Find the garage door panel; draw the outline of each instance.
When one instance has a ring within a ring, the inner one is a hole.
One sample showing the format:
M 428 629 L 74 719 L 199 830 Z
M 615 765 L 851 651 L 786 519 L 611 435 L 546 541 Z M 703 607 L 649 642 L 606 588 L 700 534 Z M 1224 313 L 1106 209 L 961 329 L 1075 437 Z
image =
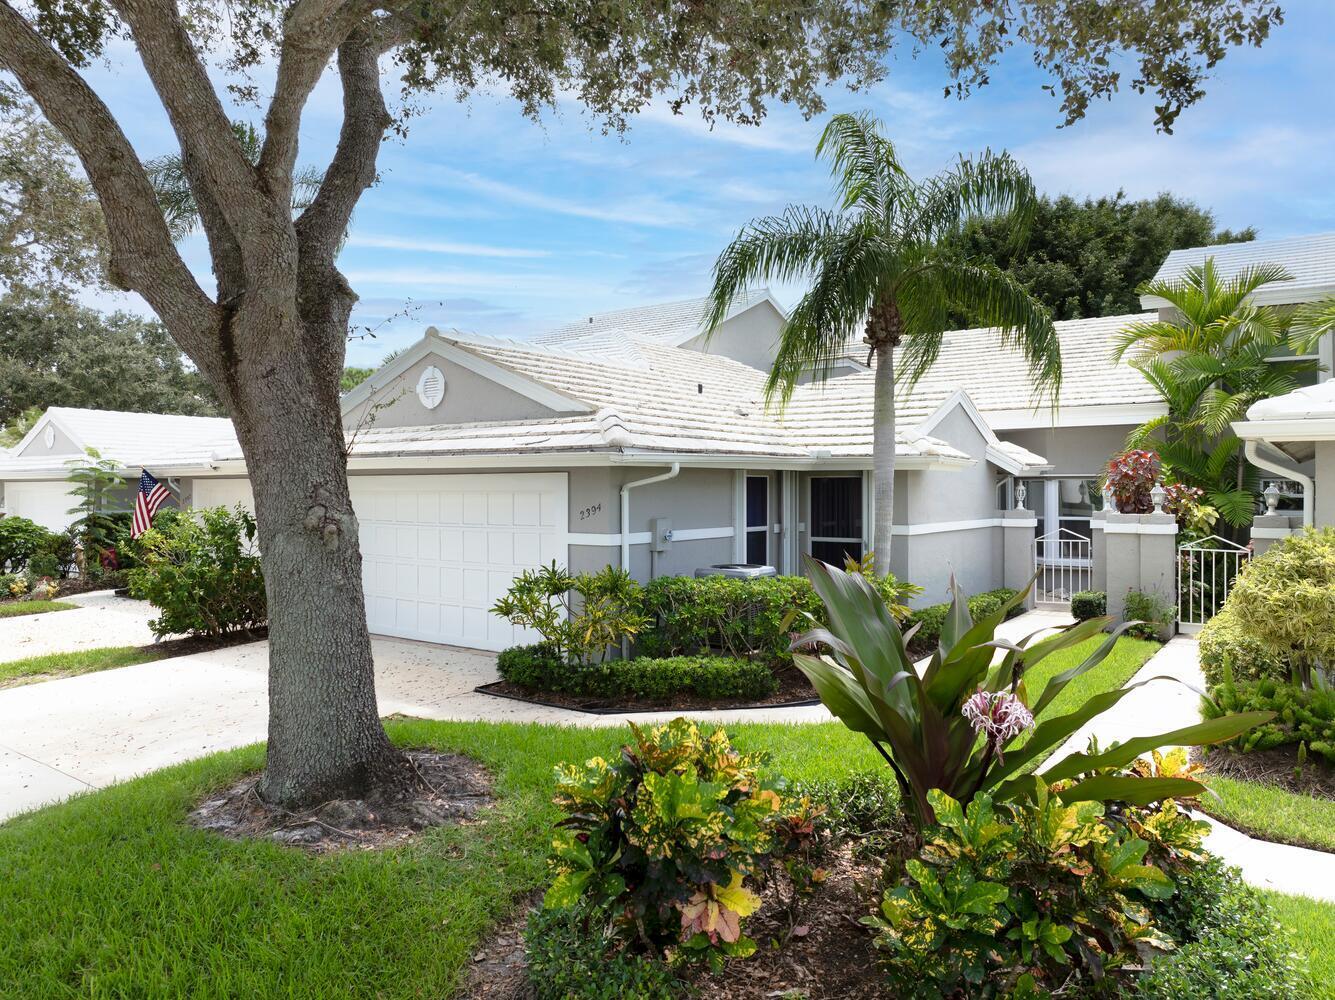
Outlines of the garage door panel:
M 490 614 L 490 608 L 508 589 L 517 573 L 554 560 L 564 563 L 566 480 L 565 474 L 480 475 L 352 478 L 352 497 L 362 525 L 368 616 L 373 631 L 383 634 L 496 649 L 537 638 Z

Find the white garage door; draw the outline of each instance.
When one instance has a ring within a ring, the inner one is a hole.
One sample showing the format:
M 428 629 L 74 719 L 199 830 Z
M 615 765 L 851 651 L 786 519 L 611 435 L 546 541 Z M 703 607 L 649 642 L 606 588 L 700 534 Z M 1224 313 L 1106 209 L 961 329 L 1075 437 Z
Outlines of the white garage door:
M 196 508 L 207 508 L 221 506 L 233 508 L 239 505 L 254 513 L 254 500 L 248 479 L 221 479 L 199 478 L 194 480 L 192 486 L 191 505 Z
M 360 525 L 364 585 L 370 629 L 372 633 L 496 650 L 537 637 L 490 614 L 489 609 L 521 570 L 566 560 L 567 477 L 564 473 L 526 474 L 351 477 L 351 494 Z
M 10 482 L 5 484 L 5 507 L 9 514 L 26 518 L 52 531 L 63 531 L 75 521 L 78 515 L 67 513 L 80 499 L 71 494 L 69 485 L 65 482 Z

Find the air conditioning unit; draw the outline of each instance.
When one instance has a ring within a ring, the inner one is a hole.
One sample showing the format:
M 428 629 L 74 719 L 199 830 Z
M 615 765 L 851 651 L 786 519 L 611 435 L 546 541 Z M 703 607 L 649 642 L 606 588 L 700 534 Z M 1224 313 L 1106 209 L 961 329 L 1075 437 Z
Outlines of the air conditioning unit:
M 722 576 L 732 578 L 749 579 L 778 576 L 777 569 L 772 566 L 761 564 L 737 563 L 719 564 L 697 568 L 694 573 L 695 578 L 702 578 L 712 576 Z

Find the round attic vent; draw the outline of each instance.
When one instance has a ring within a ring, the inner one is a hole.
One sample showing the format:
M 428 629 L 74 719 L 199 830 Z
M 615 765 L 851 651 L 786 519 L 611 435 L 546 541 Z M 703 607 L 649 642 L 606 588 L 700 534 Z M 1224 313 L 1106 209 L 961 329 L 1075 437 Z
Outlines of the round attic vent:
M 49 449 L 53 447 L 55 443 L 55 432 L 53 427 L 49 423 L 44 430 L 43 439 L 45 446 Z
M 424 407 L 428 409 L 434 409 L 442 402 L 445 394 L 446 384 L 443 374 L 436 366 L 430 366 L 422 372 L 416 387 L 417 396 Z

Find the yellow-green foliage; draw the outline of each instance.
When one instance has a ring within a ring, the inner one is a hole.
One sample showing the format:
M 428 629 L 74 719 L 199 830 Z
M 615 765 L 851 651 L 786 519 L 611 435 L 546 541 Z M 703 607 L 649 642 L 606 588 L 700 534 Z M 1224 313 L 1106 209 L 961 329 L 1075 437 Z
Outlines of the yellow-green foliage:
M 1335 528 L 1324 528 L 1290 536 L 1250 563 L 1237 577 L 1227 603 L 1244 627 L 1276 655 L 1289 657 L 1293 662 L 1309 667 L 1315 664 L 1335 665 Z
M 1234 680 L 1287 679 L 1290 674 L 1289 664 L 1283 656 L 1278 655 L 1241 622 L 1231 600 L 1204 625 L 1198 636 L 1200 662 L 1208 684 L 1213 687 L 1223 683 L 1230 673 Z
M 820 813 L 808 800 L 785 797 L 782 782 L 765 777 L 761 756 L 737 754 L 720 728 L 707 736 L 690 720 L 677 719 L 648 733 L 632 725 L 635 741 L 611 761 L 596 756 L 582 766 L 563 764 L 556 768 L 556 804 L 565 814 L 552 845 L 550 866 L 553 879 L 545 897 L 548 908 L 612 906 L 626 940 L 668 954 L 700 955 L 718 963 L 725 957 L 752 954 L 756 945 L 742 934 L 740 923 L 760 906 L 759 896 L 746 885 L 766 856 L 785 852 L 813 834 L 812 820 Z

